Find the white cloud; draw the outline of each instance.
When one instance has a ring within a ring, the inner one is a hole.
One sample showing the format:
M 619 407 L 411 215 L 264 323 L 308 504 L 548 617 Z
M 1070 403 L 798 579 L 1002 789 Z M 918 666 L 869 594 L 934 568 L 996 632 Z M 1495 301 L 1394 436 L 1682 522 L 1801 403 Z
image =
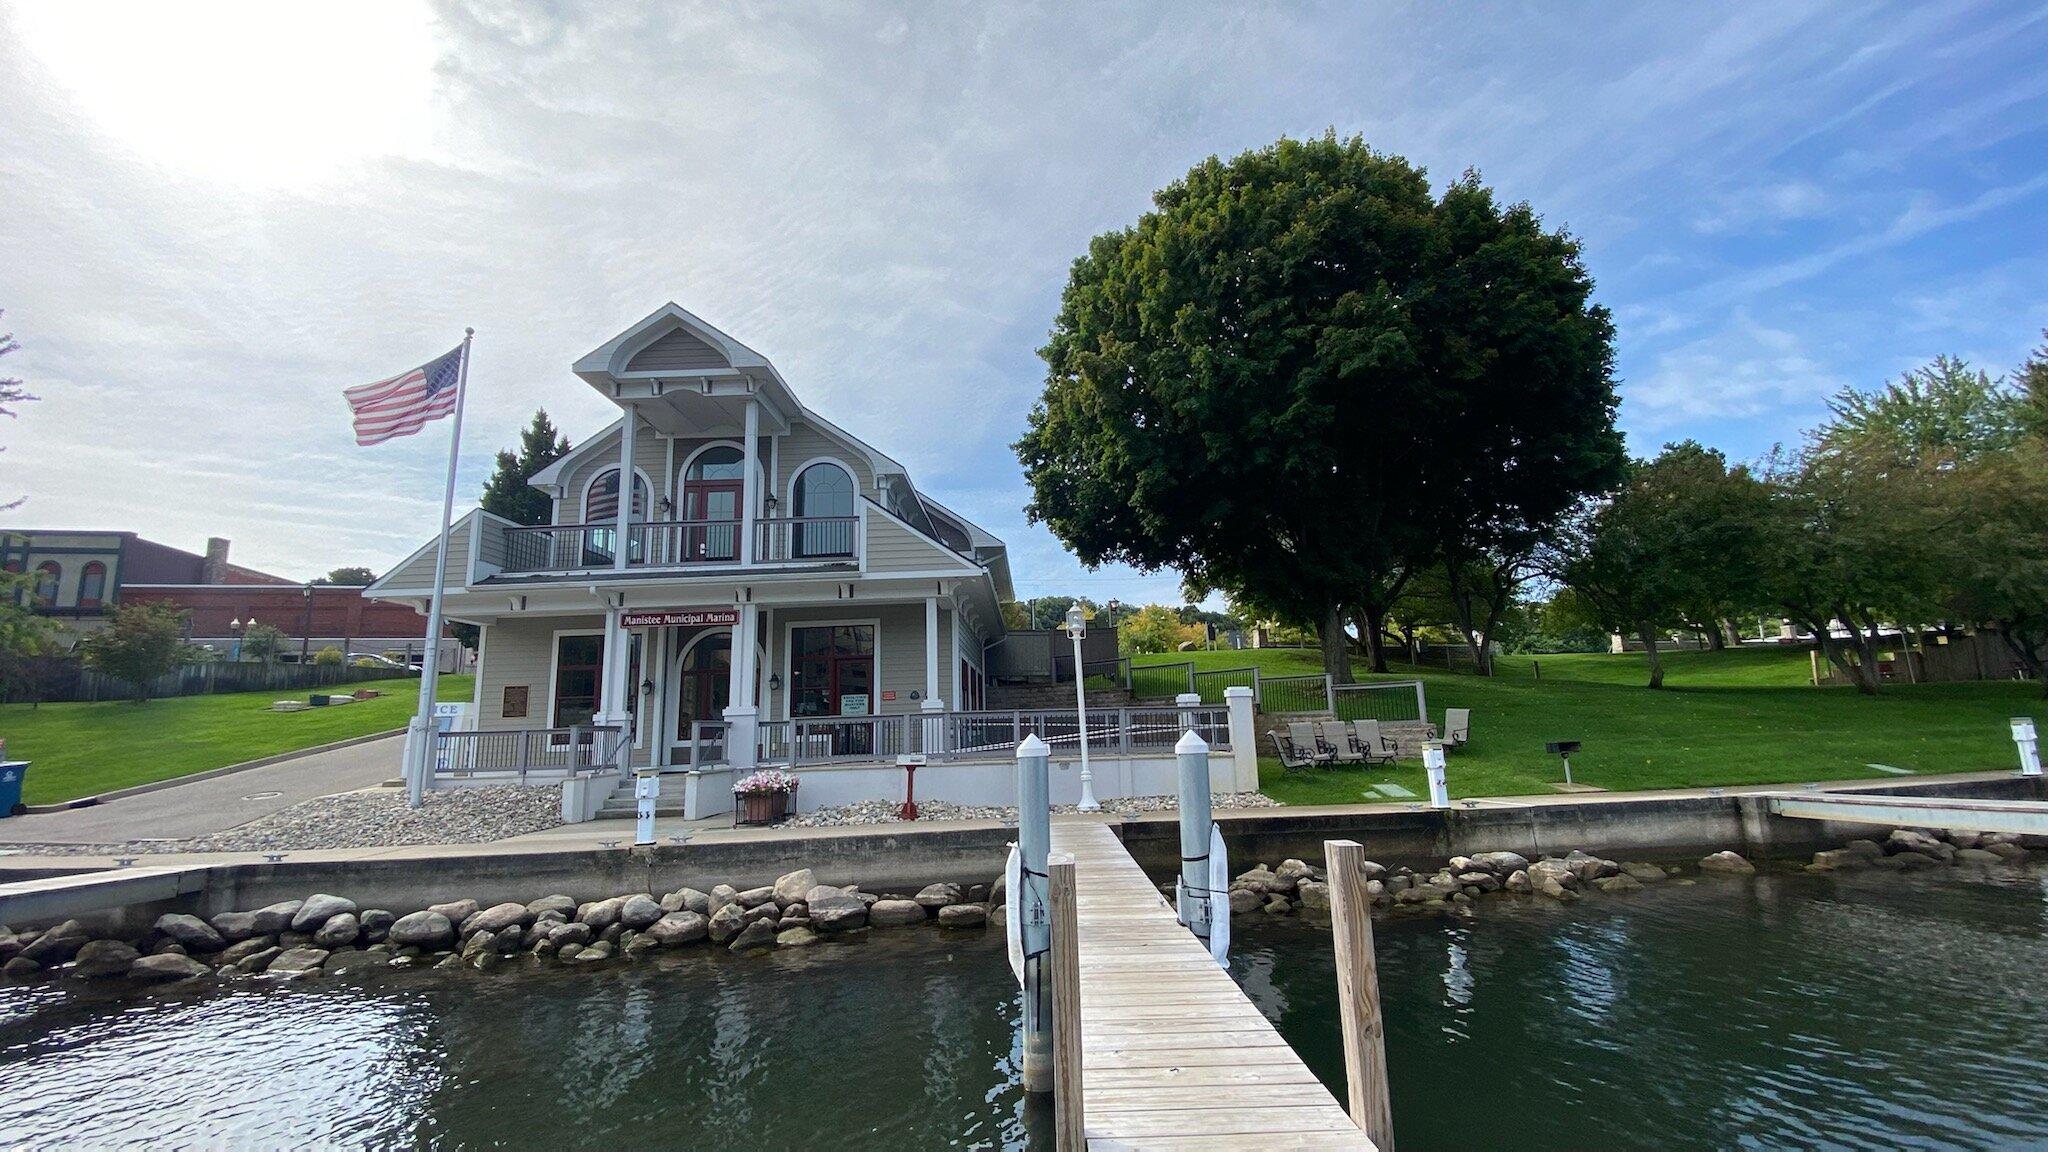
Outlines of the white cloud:
M 1692 421 L 1749 417 L 1791 406 L 1810 405 L 1850 382 L 1828 366 L 1829 362 L 1807 348 L 1800 335 L 1789 329 L 1767 325 L 1739 311 L 1728 324 L 1712 335 L 1673 348 L 1653 357 L 1649 371 L 1640 379 L 1625 383 L 1622 390 L 1632 430 L 1658 434 Z

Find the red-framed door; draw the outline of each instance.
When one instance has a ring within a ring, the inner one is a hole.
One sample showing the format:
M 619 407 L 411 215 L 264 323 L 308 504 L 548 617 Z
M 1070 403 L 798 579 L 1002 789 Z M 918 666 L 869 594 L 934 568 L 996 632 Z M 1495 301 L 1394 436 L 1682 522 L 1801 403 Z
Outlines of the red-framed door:
M 737 561 L 739 554 L 739 524 L 743 485 L 740 480 L 687 480 L 684 485 L 682 504 L 682 519 L 692 524 L 683 533 L 685 561 Z

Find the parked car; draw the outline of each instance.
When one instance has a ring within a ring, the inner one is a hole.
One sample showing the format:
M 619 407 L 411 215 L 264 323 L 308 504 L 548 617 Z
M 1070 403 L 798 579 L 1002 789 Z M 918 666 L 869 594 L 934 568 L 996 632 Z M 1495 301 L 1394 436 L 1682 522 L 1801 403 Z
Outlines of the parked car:
M 350 666 L 359 667 L 371 666 L 415 674 L 422 673 L 422 664 L 415 662 L 407 663 L 394 660 L 380 654 L 364 653 L 349 653 L 346 660 Z

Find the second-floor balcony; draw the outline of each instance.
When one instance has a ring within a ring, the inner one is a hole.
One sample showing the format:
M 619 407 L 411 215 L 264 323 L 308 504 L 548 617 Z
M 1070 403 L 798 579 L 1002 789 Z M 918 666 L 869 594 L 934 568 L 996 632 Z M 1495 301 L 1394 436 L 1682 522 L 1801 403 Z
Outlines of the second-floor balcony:
M 744 524 L 735 520 L 654 521 L 631 524 L 624 533 L 625 565 L 628 569 L 728 567 L 749 563 L 756 565 L 851 565 L 859 563 L 862 534 L 859 516 L 772 518 L 755 523 L 752 557 L 742 554 Z M 504 536 L 504 574 L 570 573 L 617 568 L 621 534 L 615 522 L 596 524 L 563 524 L 527 527 L 501 526 Z

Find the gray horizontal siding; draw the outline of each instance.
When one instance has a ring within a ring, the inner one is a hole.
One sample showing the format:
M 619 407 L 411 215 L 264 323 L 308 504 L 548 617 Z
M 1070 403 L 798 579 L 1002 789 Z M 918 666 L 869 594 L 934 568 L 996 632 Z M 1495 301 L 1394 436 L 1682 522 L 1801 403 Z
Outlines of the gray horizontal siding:
M 923 571 L 956 567 L 961 563 L 959 557 L 883 515 L 870 509 L 867 519 L 866 558 L 868 572 L 872 574 Z
M 677 328 L 636 353 L 627 364 L 627 371 L 678 371 L 723 369 L 731 367 L 729 362 L 717 349 L 683 329 Z
M 401 590 L 429 590 L 433 587 L 435 568 L 435 550 L 431 545 L 382 579 L 390 588 Z M 459 587 L 465 584 L 469 566 L 470 532 L 470 518 L 465 516 L 464 521 L 451 530 L 448 542 L 447 569 L 451 586 Z

